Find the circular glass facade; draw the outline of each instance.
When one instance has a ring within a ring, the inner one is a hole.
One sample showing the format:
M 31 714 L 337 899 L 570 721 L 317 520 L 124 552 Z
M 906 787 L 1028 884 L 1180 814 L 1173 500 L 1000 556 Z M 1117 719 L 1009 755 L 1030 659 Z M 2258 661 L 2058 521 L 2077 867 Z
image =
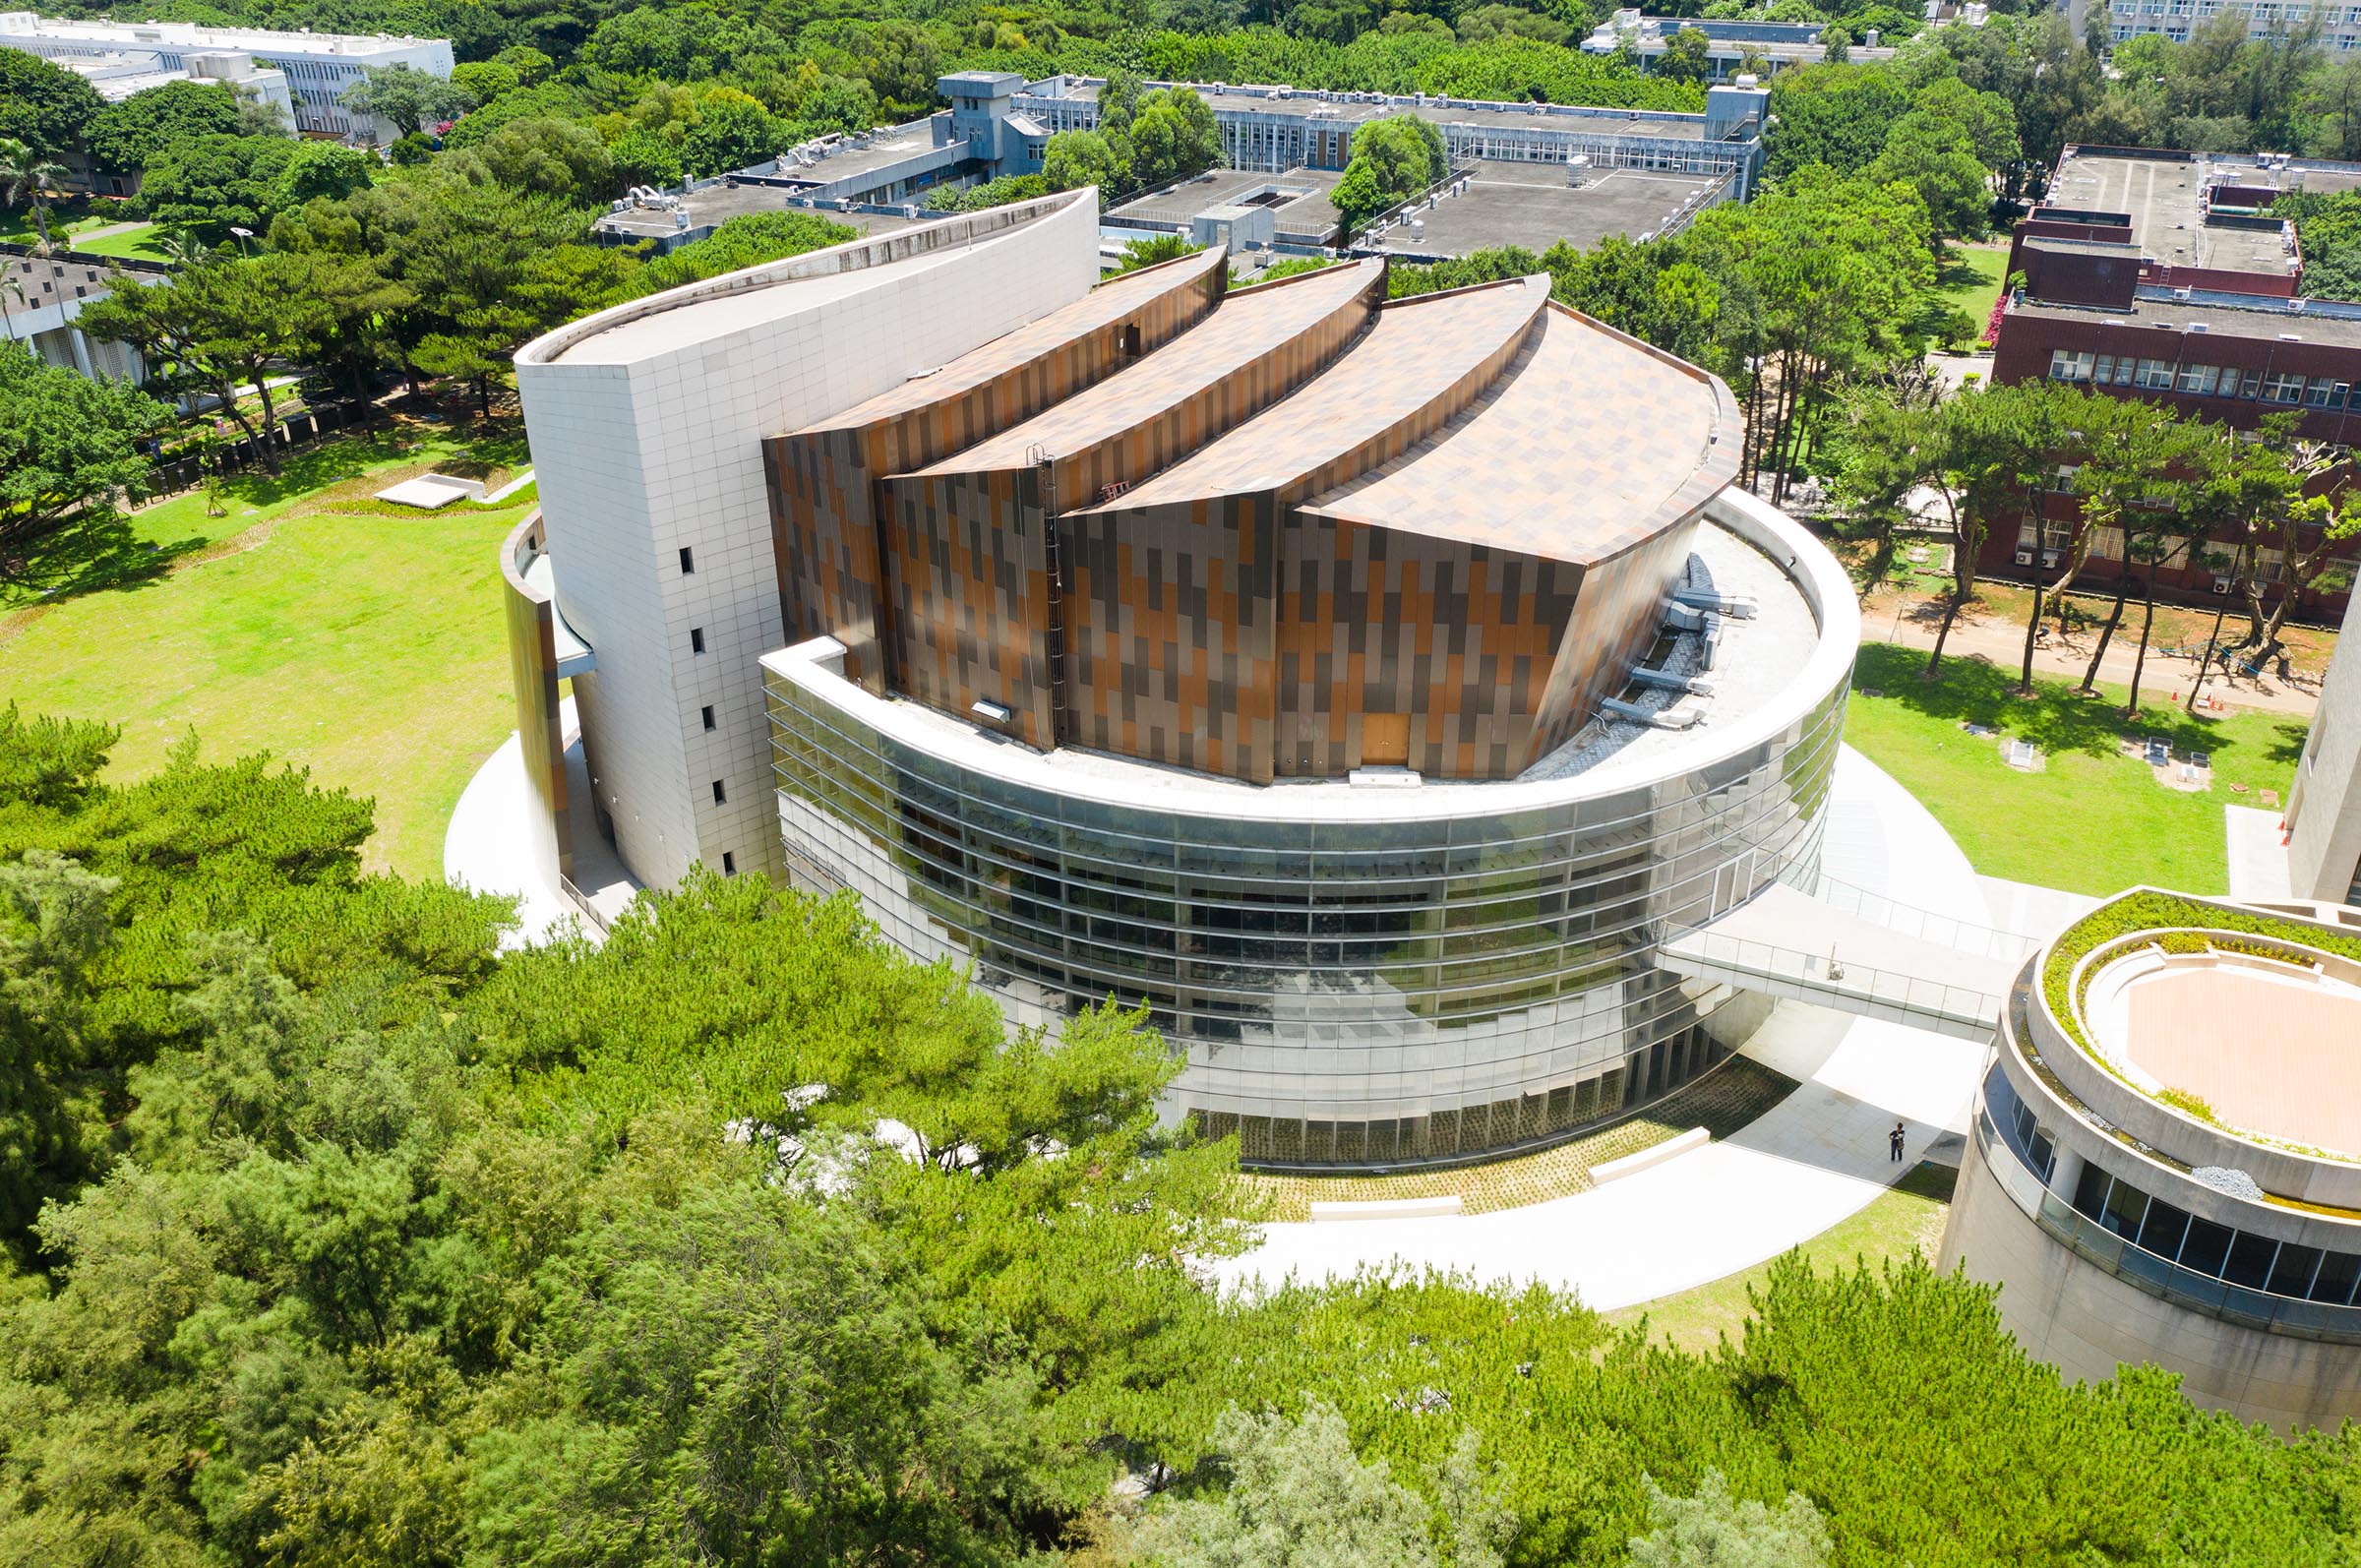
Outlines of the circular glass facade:
M 1164 809 L 1176 776 L 1142 769 L 1137 805 L 1110 799 L 1105 775 L 1061 792 L 940 754 L 920 738 L 886 732 L 816 685 L 771 674 L 768 685 L 784 836 L 795 871 L 817 886 L 853 886 L 886 935 L 914 954 L 967 960 L 1020 1022 L 1049 1022 L 1105 999 L 1140 1006 L 1188 1055 L 1175 1095 L 1215 1132 L 1240 1131 L 1243 1160 L 1267 1168 L 1450 1163 L 1560 1138 L 1665 1093 L 1726 1055 L 1700 1027 L 1730 992 L 1657 969 L 1652 954 L 1665 924 L 1698 925 L 1777 879 L 1805 880 L 1812 872 L 1842 725 L 1844 679 L 1765 743 L 1625 790 L 1585 796 L 1580 775 L 1563 782 L 1565 800 L 1485 811 L 1488 785 L 1409 792 L 1397 816 L 1373 819 L 1366 791 L 1349 791 L 1352 814 L 1327 816 L 1309 789 L 1302 818 L 1220 815 L 1218 796 L 1194 810 Z M 1263 804 L 1283 810 L 1293 790 L 1275 786 Z

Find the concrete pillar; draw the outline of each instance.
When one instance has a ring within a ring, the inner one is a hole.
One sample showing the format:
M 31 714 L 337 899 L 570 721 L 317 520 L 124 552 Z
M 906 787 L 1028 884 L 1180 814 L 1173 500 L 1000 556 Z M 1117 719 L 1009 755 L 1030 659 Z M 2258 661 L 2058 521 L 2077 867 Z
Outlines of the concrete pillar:
M 2071 1208 L 2085 1162 L 2083 1158 L 2060 1143 L 2054 1146 L 2055 1157 L 2048 1188 Z
M 76 369 L 85 379 L 93 380 L 98 379 L 93 369 L 88 341 L 79 328 L 70 325 L 67 330 Z

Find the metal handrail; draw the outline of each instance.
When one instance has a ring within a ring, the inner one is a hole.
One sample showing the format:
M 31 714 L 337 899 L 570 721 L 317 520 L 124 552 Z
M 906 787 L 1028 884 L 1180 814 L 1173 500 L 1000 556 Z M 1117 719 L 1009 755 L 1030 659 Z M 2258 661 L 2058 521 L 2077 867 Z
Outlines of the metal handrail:
M 1908 935 L 1989 957 L 2014 960 L 2024 958 L 2038 946 L 2041 939 L 1969 922 L 1900 902 L 1890 897 L 1841 881 L 1822 873 L 1811 889 L 1813 896 L 1833 907 Z
M 1667 924 L 1660 954 L 1677 944 L 1687 950 L 1683 954 L 1826 995 L 1845 1003 L 1872 1002 L 1943 1019 L 1970 1023 L 1997 1019 L 2004 995 L 1846 960 L 1840 955 L 1814 953 L 1708 930 Z

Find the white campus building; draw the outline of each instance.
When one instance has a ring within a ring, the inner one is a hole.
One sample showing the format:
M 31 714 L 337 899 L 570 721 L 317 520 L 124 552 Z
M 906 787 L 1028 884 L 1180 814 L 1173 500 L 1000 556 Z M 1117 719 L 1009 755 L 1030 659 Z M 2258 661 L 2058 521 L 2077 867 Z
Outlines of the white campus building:
M 151 86 L 183 76 L 237 84 L 259 66 L 280 81 L 252 83 L 267 100 L 292 101 L 293 124 L 297 131 L 388 143 L 396 133 L 389 121 L 356 119 L 341 103 L 343 93 L 369 71 L 402 64 L 440 78 L 449 78 L 455 63 L 449 39 L 275 30 L 168 22 L 83 21 L 45 18 L 31 12 L 0 13 L 0 45 L 36 54 L 91 77 L 103 93 L 109 90 L 102 76 L 152 74 Z M 225 67 L 222 56 L 250 56 L 244 68 Z
M 2295 31 L 2312 18 L 2313 0 L 2114 0 L 2107 13 L 2112 39 L 2119 43 L 2141 35 L 2158 34 L 2174 42 L 2187 42 L 2194 30 L 2225 12 L 2243 18 L 2250 40 Z M 2318 5 L 2323 47 L 2346 52 L 2361 46 L 2361 5 L 2326 3 Z M 2091 0 L 2072 0 L 2068 8 L 2071 24 L 2078 36 L 2083 32 Z

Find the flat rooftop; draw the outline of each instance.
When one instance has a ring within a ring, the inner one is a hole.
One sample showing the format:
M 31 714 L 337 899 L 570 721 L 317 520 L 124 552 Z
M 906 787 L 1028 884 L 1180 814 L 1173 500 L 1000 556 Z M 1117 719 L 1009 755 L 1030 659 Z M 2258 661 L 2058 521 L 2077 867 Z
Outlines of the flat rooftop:
M 806 428 L 811 432 L 859 428 L 946 401 L 1040 358 L 1066 343 L 1107 327 L 1162 293 L 1189 286 L 1227 260 L 1220 247 L 1210 247 L 1191 255 L 1103 281 L 1083 297 L 938 368 Z
M 887 167 L 935 150 L 931 120 L 919 120 L 874 131 L 867 146 L 855 146 L 849 137 L 808 166 L 797 164 L 791 156 L 785 168 L 757 164 L 740 172 L 823 186 Z M 945 148 L 945 152 L 959 152 L 957 149 Z
M 2285 274 L 2288 257 L 2276 229 L 2237 227 L 2204 222 L 2200 196 L 2218 174 L 2233 183 L 2256 183 L 2263 173 L 2244 160 L 2215 165 L 2203 153 L 2188 157 L 2127 155 L 2071 147 L 2062 157 L 2044 206 L 2130 213 L 2134 238 L 2145 254 L 2166 265 Z
M 1279 174 L 1224 168 L 1213 170 L 1160 191 L 1148 193 L 1110 210 L 1109 216 L 1185 228 L 1195 216 L 1215 208 L 1236 205 L 1265 191 L 1289 196 L 1288 200 L 1255 204 L 1272 206 L 1279 228 L 1293 232 L 1334 230 L 1339 216 L 1328 199 L 1342 172 L 1299 167 Z
M 48 18 L 26 12 L 11 12 L 0 23 L 0 36 L 37 38 L 69 42 L 99 42 L 151 48 L 160 45 L 179 53 L 195 46 L 309 57 L 328 55 L 366 56 L 442 40 L 405 35 L 345 33 L 266 29 L 182 22 L 140 22 Z
M 694 226 L 718 226 L 732 218 L 756 213 L 801 211 L 850 226 L 865 235 L 910 226 L 914 223 L 934 220 L 945 214 L 924 212 L 916 219 L 897 214 L 847 213 L 792 204 L 795 191 L 750 184 L 707 187 L 679 198 Z M 677 231 L 670 212 L 661 209 L 636 208 L 601 214 L 595 225 L 603 231 L 637 238 L 660 238 Z
M 1191 455 L 1095 511 L 1114 511 L 1285 488 L 1379 436 L 1427 405 L 1524 332 L 1546 302 L 1550 279 L 1544 275 L 1397 301 L 1382 309 L 1374 326 L 1334 363 L 1302 387 Z
M 1738 434 L 1710 380 L 1554 306 L 1545 312 L 1538 340 L 1505 376 L 1452 424 L 1373 470 L 1308 501 L 1305 511 L 1395 529 L 1508 549 L 1543 558 L 1589 563 L 1611 557 L 1705 504 L 1736 475 Z M 1567 439 L 1568 409 L 1612 404 L 1621 437 L 1612 442 Z
M 2361 1155 L 2361 991 L 2337 979 L 2199 958 L 2176 961 L 2126 983 L 2127 1027 L 2119 1047 L 2128 1060 L 2165 1086 L 2196 1093 L 2230 1126 L 2347 1155 Z
M 1339 309 L 1368 285 L 1382 263 L 1369 261 L 1336 267 L 1230 295 L 1211 316 L 1131 367 L 1081 392 L 1022 423 L 921 470 L 925 475 L 979 472 L 1027 466 L 1035 450 L 1052 458 L 1082 451 L 1140 425 L 1240 371 Z
M 1415 233 L 1407 222 L 1395 223 L 1375 244 L 1388 253 L 1416 257 L 1461 257 L 1480 250 L 1515 245 L 1539 252 L 1561 240 L 1586 250 L 1611 234 L 1632 237 L 1659 232 L 1693 198 L 1702 205 L 1725 177 L 1660 174 L 1629 170 L 1582 170 L 1585 184 L 1572 188 L 1565 164 L 1480 159 L 1471 166 L 1473 177 L 1465 193 L 1445 196 L 1408 215 L 1423 223 L 1423 233 Z
M 1544 128 L 1590 135 L 1637 136 L 1685 141 L 1704 140 L 1704 116 L 1667 111 L 1652 114 L 1607 107 L 1500 103 L 1378 101 L 1372 95 L 1333 92 L 1323 99 L 1313 89 L 1279 92 L 1270 87 L 1188 83 L 1156 86 L 1187 86 L 1219 112 L 1268 114 L 1326 120 L 1348 128 L 1387 114 L 1416 113 L 1438 125 L 1466 125 L 1493 129 Z M 1063 90 L 1066 97 L 1096 101 L 1098 84 L 1069 83 Z
M 2081 306 L 2029 301 L 2009 306 L 2007 314 L 2030 319 L 2093 323 L 2118 322 L 2134 326 L 2169 327 L 2183 332 L 2198 325 L 2213 335 L 2268 339 L 2291 338 L 2302 342 L 2342 347 L 2361 347 L 2361 321 L 2281 309 L 2253 309 L 2219 304 L 2141 298 L 2126 306 Z

